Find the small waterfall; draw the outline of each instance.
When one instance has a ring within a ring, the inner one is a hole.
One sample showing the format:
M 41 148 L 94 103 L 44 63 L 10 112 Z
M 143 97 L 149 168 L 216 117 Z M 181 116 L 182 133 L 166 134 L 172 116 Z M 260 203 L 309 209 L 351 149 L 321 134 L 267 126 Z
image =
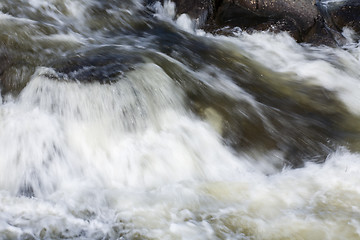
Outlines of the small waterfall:
M 238 28 L 225 30 L 231 32 L 229 36 L 209 34 L 197 28 L 196 21 L 185 15 L 175 16 L 176 5 L 169 1 L 146 7 L 141 1 L 25 0 L 5 0 L 0 3 L 0 80 L 1 95 L 0 108 L 0 239 L 330 239 L 360 239 L 360 219 L 359 107 L 360 51 L 356 33 L 347 28 L 342 31 L 344 45 L 331 47 L 299 44 L 286 32 L 274 33 L 266 31 L 247 33 Z M 321 1 L 322 9 L 326 10 L 335 1 Z

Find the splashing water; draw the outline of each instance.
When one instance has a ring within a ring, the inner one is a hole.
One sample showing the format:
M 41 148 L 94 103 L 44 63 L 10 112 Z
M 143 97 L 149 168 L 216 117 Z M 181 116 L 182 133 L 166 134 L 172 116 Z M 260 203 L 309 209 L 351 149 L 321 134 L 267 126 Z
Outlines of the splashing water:
M 343 30 L 348 42 L 343 48 L 318 47 L 297 44 L 287 33 L 276 34 L 265 32 L 249 34 L 234 29 L 234 36 L 213 36 L 195 28 L 196 24 L 185 15 L 176 18 L 173 4 L 168 1 L 164 7 L 157 2 L 150 10 L 137 1 L 17 1 L 2 1 L 0 19 L 0 76 L 2 95 L 0 112 L 0 239 L 340 239 L 360 239 L 360 189 L 359 120 L 359 43 L 353 41 L 351 29 Z

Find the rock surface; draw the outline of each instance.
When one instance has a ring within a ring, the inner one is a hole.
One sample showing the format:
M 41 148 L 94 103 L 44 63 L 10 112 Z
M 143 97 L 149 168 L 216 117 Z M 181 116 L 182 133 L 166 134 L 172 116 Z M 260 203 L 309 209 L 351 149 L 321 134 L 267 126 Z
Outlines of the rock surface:
M 276 29 L 289 31 L 293 37 L 300 41 L 302 41 L 307 32 L 315 23 L 320 18 L 320 14 L 315 3 L 315 0 L 296 0 L 298 1 L 289 0 L 223 0 L 216 17 L 216 22 L 220 25 L 238 26 L 245 29 L 252 28 L 258 30 L 264 30 L 273 27 Z
M 215 0 L 172 0 L 171 2 L 175 3 L 176 5 L 176 11 L 177 15 L 180 15 L 184 13 L 189 15 L 192 19 L 196 19 L 198 21 L 199 25 L 199 26 L 203 26 L 206 22 L 208 19 L 212 19 L 214 16 L 215 11 L 217 7 L 216 4 Z M 165 1 L 169 1 L 167 0 L 145 0 L 145 4 L 147 5 L 151 5 L 157 2 L 161 2 L 163 5 Z
M 172 0 L 176 5 L 176 13 L 179 15 L 184 13 L 188 14 L 191 18 L 198 20 L 199 26 L 210 32 L 218 32 L 217 30 L 226 26 L 235 27 L 239 27 L 246 31 L 259 30 L 286 31 L 290 33 L 298 42 L 307 42 L 317 44 L 333 45 L 337 44 L 342 37 L 340 33 L 343 27 L 352 27 L 356 32 L 360 32 L 360 0 L 348 0 L 332 2 L 319 0 Z M 157 0 L 147 0 L 147 3 L 152 3 Z
M 190 1 L 186 0 L 173 0 L 173 1 L 176 5 L 177 10 L 176 8 L 178 14 L 187 13 L 190 17 L 195 18 L 203 18 L 205 19 L 211 15 L 212 15 L 213 11 L 215 7 L 212 0 L 194 0 Z
M 358 0 L 349 0 L 351 1 L 346 1 L 342 3 L 338 4 L 335 3 L 330 5 L 328 8 L 328 13 L 330 18 L 331 24 L 339 30 L 340 30 L 344 27 L 350 27 L 356 31 L 356 32 L 360 32 L 360 1 Z

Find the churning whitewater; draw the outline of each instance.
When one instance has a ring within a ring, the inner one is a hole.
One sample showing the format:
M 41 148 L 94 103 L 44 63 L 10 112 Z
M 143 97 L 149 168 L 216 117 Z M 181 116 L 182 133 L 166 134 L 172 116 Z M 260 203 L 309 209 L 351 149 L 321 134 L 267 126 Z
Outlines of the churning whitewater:
M 0 4 L 0 69 L 1 91 L 0 120 L 0 239 L 291 239 L 360 239 L 360 51 L 358 38 L 351 28 L 342 29 L 347 42 L 341 47 L 314 46 L 298 43 L 286 33 L 256 32 L 250 34 L 235 28 L 230 36 L 220 36 L 207 33 L 197 28 L 196 21 L 185 15 L 175 17 L 175 4 L 171 2 L 157 3 L 147 6 L 136 0 L 117 1 L 51 0 L 3 0 Z

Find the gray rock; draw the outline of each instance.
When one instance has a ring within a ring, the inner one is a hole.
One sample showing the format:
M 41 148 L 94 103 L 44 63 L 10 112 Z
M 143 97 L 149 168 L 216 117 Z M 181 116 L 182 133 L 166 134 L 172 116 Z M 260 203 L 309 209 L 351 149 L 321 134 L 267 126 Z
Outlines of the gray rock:
M 360 0 L 348 0 L 344 1 L 330 2 L 326 4 L 322 5 L 322 9 L 325 9 L 325 11 L 323 10 L 325 18 L 326 18 L 328 25 L 335 29 L 340 30 L 345 27 L 349 27 L 356 31 L 356 32 L 360 33 Z
M 353 28 L 356 32 L 360 33 L 360 0 L 354 0 L 334 1 L 332 0 L 172 0 L 176 5 L 176 13 L 179 15 L 185 13 L 198 22 L 198 27 L 202 27 L 206 31 L 223 34 L 230 34 L 225 30 L 219 30 L 226 26 L 233 27 L 239 27 L 246 31 L 261 30 L 282 31 L 287 31 L 299 42 L 307 42 L 317 45 L 322 44 L 332 46 L 340 44 L 344 38 L 341 34 L 342 28 L 346 26 Z M 152 4 L 157 0 L 145 0 L 146 4 Z M 161 0 L 162 4 L 165 1 Z
M 271 29 L 288 31 L 297 41 L 302 41 L 307 33 L 321 17 L 318 9 L 315 0 L 234 0 L 223 0 L 221 5 L 218 10 L 216 18 L 216 22 L 220 25 L 238 26 L 245 29 L 250 29 L 260 30 Z

